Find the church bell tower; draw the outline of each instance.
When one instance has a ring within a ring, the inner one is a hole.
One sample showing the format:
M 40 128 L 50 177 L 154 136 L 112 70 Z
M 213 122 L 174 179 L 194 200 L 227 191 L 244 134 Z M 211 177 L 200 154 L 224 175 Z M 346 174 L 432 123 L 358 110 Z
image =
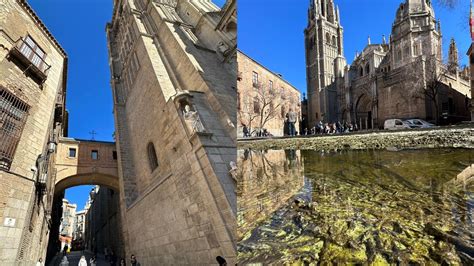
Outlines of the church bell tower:
M 338 79 L 342 79 L 346 62 L 343 53 L 343 29 L 340 22 L 339 8 L 335 5 L 333 0 L 311 0 L 308 11 L 308 24 L 304 32 L 305 36 L 306 67 L 308 105 L 308 120 L 310 127 L 314 126 L 316 122 L 323 121 L 327 122 L 337 120 L 338 113 L 337 102 L 337 85 Z

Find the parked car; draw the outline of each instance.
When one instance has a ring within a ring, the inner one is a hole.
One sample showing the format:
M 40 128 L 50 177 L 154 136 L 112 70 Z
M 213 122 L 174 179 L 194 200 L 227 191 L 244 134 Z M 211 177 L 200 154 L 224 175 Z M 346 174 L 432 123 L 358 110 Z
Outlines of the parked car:
M 404 121 L 400 119 L 389 119 L 384 122 L 384 129 L 387 130 L 391 130 L 406 129 L 415 128 L 415 126 L 414 125 L 410 125 L 409 123 Z
M 430 128 L 435 127 L 435 125 L 426 121 L 425 121 L 421 119 L 409 119 L 404 122 L 406 122 L 413 126 L 417 128 Z

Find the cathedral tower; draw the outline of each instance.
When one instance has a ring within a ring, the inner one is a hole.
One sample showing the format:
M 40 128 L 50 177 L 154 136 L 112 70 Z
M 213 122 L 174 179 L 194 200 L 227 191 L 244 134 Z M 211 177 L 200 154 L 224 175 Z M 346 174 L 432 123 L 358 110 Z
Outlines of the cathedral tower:
M 458 52 L 457 46 L 455 41 L 452 37 L 449 48 L 448 65 L 449 72 L 453 73 L 455 74 L 458 70 L 459 65 Z
M 390 41 L 390 49 L 392 69 L 394 69 L 412 62 L 417 57 L 421 55 L 430 56 L 434 56 L 437 60 L 441 60 L 442 56 L 441 35 L 441 29 L 440 22 L 435 20 L 434 10 L 430 0 L 407 0 L 400 5 L 396 13 L 396 17 L 392 27 L 392 31 Z
M 306 66 L 308 101 L 308 120 L 311 126 L 320 121 L 333 121 L 337 120 L 337 87 L 338 80 L 342 80 L 344 68 L 346 63 L 343 53 L 343 29 L 340 22 L 339 8 L 335 5 L 333 0 L 311 0 L 308 12 L 308 25 L 304 32 L 305 36 Z

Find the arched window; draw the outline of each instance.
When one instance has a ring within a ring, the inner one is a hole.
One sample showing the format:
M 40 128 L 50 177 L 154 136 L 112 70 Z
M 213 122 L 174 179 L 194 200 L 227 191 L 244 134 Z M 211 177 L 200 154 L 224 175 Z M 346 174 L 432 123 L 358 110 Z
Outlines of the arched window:
M 151 171 L 153 172 L 158 166 L 158 161 L 155 148 L 153 143 L 151 142 L 149 142 L 147 146 L 147 150 L 149 163 Z
M 359 74 L 360 77 L 364 76 L 363 75 L 363 69 L 364 68 L 360 67 Z
M 326 43 L 329 44 L 331 43 L 331 40 L 330 35 L 327 31 L 326 36 Z
M 336 37 L 334 36 L 332 36 L 332 45 L 336 46 Z
M 226 27 L 226 31 L 229 32 L 235 33 L 237 30 L 237 25 L 234 21 L 230 21 L 227 25 Z
M 369 63 L 366 65 L 365 72 L 367 76 L 370 72 L 370 65 Z

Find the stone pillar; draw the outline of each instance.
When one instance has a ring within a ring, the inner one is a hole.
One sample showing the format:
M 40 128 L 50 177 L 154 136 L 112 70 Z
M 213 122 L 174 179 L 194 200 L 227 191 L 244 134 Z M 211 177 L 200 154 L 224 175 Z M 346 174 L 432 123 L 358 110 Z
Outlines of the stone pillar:
M 472 121 L 474 122 L 474 42 L 472 42 L 467 54 L 469 57 L 470 70 L 470 74 L 471 100 L 470 106 L 471 120 Z

